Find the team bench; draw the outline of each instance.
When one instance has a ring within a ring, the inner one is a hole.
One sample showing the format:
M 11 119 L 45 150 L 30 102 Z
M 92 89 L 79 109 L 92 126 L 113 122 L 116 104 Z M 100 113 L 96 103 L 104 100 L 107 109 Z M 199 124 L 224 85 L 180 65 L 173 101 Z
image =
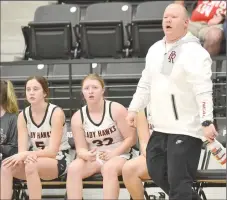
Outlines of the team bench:
M 207 200 L 205 193 L 203 189 L 203 188 L 210 187 L 226 187 L 226 171 L 225 169 L 221 169 L 219 170 L 199 170 L 197 176 L 197 180 L 195 181 L 193 186 L 195 191 L 201 196 L 203 200 Z M 14 184 L 13 200 L 27 200 L 29 199 L 26 193 L 27 186 L 25 182 L 20 181 L 15 183 Z M 84 180 L 83 182 L 84 188 L 96 189 L 101 188 L 102 188 L 102 178 L 100 174 L 98 174 Z M 42 184 L 43 189 L 65 189 L 66 187 L 66 181 L 64 176 L 64 180 L 47 181 L 43 181 Z M 146 200 L 151 199 L 152 195 L 149 195 L 146 190 L 148 188 L 153 187 L 157 187 L 152 180 L 143 180 L 145 189 L 144 193 Z M 56 196 L 50 195 L 46 196 L 43 196 L 43 198 L 63 198 L 67 199 L 66 195 L 58 195 Z M 119 180 L 120 188 L 125 188 L 125 186 L 122 180 L 122 177 L 119 177 Z M 164 193 L 160 193 L 160 199 L 165 199 L 165 197 Z
M 207 187 L 226 187 L 226 169 L 208 169 L 211 154 L 208 150 L 204 148 L 204 152 L 200 169 L 197 173 L 197 178 L 193 185 L 194 190 L 200 195 L 203 200 L 207 200 L 206 195 L 203 189 Z M 13 195 L 12 200 L 29 200 L 28 196 L 26 192 L 27 186 L 25 181 L 21 181 L 17 180 L 18 181 L 14 181 L 13 188 Z M 88 189 L 97 189 L 103 187 L 102 182 L 102 178 L 101 174 L 97 174 L 83 180 L 83 184 L 84 188 Z M 66 189 L 66 175 L 60 179 L 58 179 L 51 181 L 42 181 L 42 189 Z M 143 180 L 145 190 L 144 191 L 145 200 L 154 199 L 152 193 L 150 196 L 146 190 L 148 188 L 157 187 L 152 180 Z M 67 199 L 67 194 L 63 195 L 46 195 L 42 198 L 63 198 Z M 223 146 L 226 146 L 226 136 L 220 135 L 217 139 L 221 142 Z M 120 175 L 119 182 L 120 188 L 126 188 Z M 72 148 L 75 148 L 73 140 L 69 133 L 69 142 Z M 159 193 L 159 200 L 165 200 L 165 193 Z M 135 150 L 139 150 L 138 143 L 135 147 Z M 219 125 L 220 128 L 220 124 Z
M 206 195 L 203 189 L 207 187 L 226 187 L 226 169 L 206 169 L 208 166 L 210 157 L 210 153 L 205 150 L 202 166 L 205 169 L 198 170 L 197 177 L 197 178 L 193 185 L 194 190 L 200 195 L 203 200 L 207 200 Z M 29 199 L 26 192 L 27 186 L 25 181 L 16 181 L 14 184 L 13 200 L 27 200 Z M 84 188 L 88 189 L 95 189 L 102 188 L 102 178 L 101 174 L 97 174 L 83 180 L 83 182 Z M 62 178 L 57 180 L 49 181 L 43 181 L 42 184 L 43 189 L 65 189 L 66 187 L 66 175 Z M 152 195 L 149 195 L 146 189 L 149 188 L 153 187 L 157 187 L 152 180 L 143 180 L 145 189 L 144 193 L 146 200 L 152 199 Z M 43 196 L 43 198 L 63 198 L 67 199 L 67 195 L 50 195 L 46 196 Z M 120 188 L 125 188 L 125 186 L 123 182 L 122 178 L 120 175 L 119 180 Z M 165 198 L 165 194 L 160 192 L 159 197 L 160 200 L 164 200 Z

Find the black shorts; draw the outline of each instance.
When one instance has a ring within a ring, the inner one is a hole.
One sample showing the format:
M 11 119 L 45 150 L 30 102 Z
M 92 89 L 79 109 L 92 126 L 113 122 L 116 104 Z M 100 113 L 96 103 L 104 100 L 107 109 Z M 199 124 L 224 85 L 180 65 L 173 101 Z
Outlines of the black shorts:
M 60 177 L 66 174 L 68 166 L 71 162 L 71 156 L 69 152 L 69 150 L 63 150 L 57 153 L 59 154 L 56 157 L 56 158 L 58 161 L 57 168 L 58 166 L 58 177 Z

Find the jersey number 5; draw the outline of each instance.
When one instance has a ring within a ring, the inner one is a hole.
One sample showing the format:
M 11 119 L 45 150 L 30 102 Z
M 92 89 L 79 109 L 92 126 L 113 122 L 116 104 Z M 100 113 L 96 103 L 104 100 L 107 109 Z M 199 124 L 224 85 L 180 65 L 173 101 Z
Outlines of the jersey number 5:
M 42 149 L 46 148 L 45 147 L 45 146 L 44 142 L 40 141 L 36 141 L 35 143 L 37 148 Z
M 106 138 L 102 140 L 104 141 L 100 140 L 94 140 L 93 143 L 94 144 L 97 146 L 110 145 L 113 143 L 113 138 L 109 137 L 110 138 Z

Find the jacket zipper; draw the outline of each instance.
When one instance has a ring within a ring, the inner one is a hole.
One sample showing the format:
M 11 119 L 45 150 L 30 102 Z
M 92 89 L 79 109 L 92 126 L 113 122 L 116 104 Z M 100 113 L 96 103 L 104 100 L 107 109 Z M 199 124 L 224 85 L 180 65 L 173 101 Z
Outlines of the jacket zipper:
M 178 121 L 178 115 L 176 107 L 175 98 L 173 94 L 172 93 L 171 97 L 173 109 L 176 121 L 177 119 Z

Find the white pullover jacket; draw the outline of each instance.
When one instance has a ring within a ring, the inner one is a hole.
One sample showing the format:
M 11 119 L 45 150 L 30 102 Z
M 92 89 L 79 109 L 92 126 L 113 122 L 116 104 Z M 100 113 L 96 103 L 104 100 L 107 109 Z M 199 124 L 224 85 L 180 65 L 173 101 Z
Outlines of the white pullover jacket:
M 138 111 L 143 109 L 150 103 L 151 120 L 155 131 L 166 133 L 187 135 L 199 138 L 202 134 L 202 128 L 201 123 L 206 120 L 213 120 L 212 82 L 211 77 L 212 73 L 211 69 L 212 61 L 208 52 L 200 45 L 199 40 L 190 33 L 187 33 L 184 37 L 175 43 L 170 45 L 165 43 L 165 39 L 159 41 L 149 48 L 146 58 L 146 64 L 131 103 L 129 107 L 129 111 Z

